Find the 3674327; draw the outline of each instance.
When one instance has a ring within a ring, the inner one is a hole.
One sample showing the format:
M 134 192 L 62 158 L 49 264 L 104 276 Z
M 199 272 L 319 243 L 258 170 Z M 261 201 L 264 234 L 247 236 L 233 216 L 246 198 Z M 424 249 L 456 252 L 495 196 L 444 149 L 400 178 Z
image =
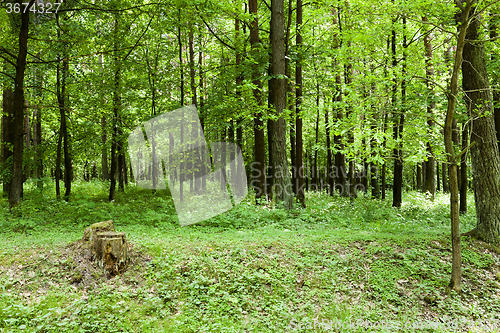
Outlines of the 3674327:
M 19 13 L 29 11 L 34 13 L 43 14 L 53 14 L 57 13 L 59 9 L 63 2 L 42 2 L 36 1 L 30 6 L 30 2 L 22 3 L 5 3 L 7 13 Z

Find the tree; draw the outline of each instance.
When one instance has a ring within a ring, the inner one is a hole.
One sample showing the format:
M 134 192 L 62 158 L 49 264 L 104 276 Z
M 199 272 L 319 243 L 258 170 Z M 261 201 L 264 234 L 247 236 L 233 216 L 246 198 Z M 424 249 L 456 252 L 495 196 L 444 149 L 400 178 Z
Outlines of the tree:
M 446 92 L 448 102 L 444 130 L 444 140 L 448 163 L 448 172 L 450 183 L 450 205 L 451 227 L 452 251 L 452 272 L 450 284 L 450 288 L 461 293 L 461 246 L 459 224 L 458 181 L 457 176 L 458 160 L 454 150 L 452 134 L 458 89 L 458 83 L 460 68 L 462 64 L 465 41 L 467 30 L 469 23 L 469 17 L 472 7 L 475 3 L 474 0 L 463 6 L 460 0 L 456 0 L 455 3 L 460 9 L 460 24 L 454 61 L 452 76 L 450 80 L 450 84 L 449 91 Z
M 9 192 L 9 203 L 11 208 L 20 203 L 23 189 L 23 162 L 24 140 L 24 132 L 23 128 L 24 122 L 24 109 L 25 105 L 24 82 L 28 44 L 29 18 L 30 12 L 22 5 L 21 24 L 19 32 L 18 44 L 19 48 L 16 63 L 15 85 L 13 107 L 12 129 L 13 131 L 13 152 L 12 175 Z M 33 4 L 34 0 L 31 0 L 27 7 L 29 7 Z
M 271 41 L 272 57 L 271 55 L 272 70 L 271 85 L 270 92 L 272 96 L 272 104 L 275 110 L 275 113 L 278 118 L 273 125 L 273 131 L 270 133 L 271 137 L 271 145 L 270 149 L 273 160 L 272 168 L 274 173 L 273 176 L 274 184 L 273 189 L 277 189 L 274 193 L 274 197 L 278 203 L 283 203 L 284 207 L 288 209 L 292 208 L 293 204 L 293 196 L 286 153 L 286 124 L 283 115 L 286 105 L 285 52 L 284 41 L 284 0 L 271 0 Z
M 253 114 L 254 120 L 253 126 L 254 142 L 254 157 L 252 180 L 257 200 L 266 195 L 265 151 L 265 139 L 262 116 L 262 112 L 260 110 L 262 103 L 262 83 L 259 77 L 260 75 L 259 70 L 258 61 L 254 61 L 252 68 L 252 82 L 254 86 L 253 90 L 253 94 L 255 101 L 257 111 Z M 257 8 L 257 0 L 249 0 L 249 13 L 252 14 L 252 20 L 250 26 L 250 36 L 251 52 L 254 59 L 258 59 L 259 48 L 260 48 L 258 15 Z
M 463 75 L 462 85 L 466 96 L 466 103 L 469 114 L 473 117 L 471 124 L 471 152 L 472 172 L 474 176 L 475 203 L 476 207 L 477 225 L 475 230 L 478 237 L 486 242 L 496 244 L 500 244 L 500 157 L 495 128 L 491 89 L 489 83 L 484 51 L 484 42 L 480 40 L 480 16 L 474 1 L 471 2 L 475 5 L 472 9 L 470 22 L 468 28 L 463 53 L 462 71 Z
M 427 31 L 424 37 L 425 59 L 427 86 L 429 93 L 429 100 L 427 106 L 428 119 L 427 123 L 429 127 L 429 132 L 432 133 L 434 126 L 435 128 L 434 113 L 436 106 L 434 94 L 434 86 L 433 82 L 434 78 L 433 53 L 432 42 L 432 36 L 430 31 Z M 424 192 L 429 193 L 432 201 L 435 197 L 436 187 L 436 165 L 430 140 L 427 143 L 427 159 L 424 163 L 426 172 L 424 182 Z M 423 22 L 428 22 L 426 15 L 422 19 Z

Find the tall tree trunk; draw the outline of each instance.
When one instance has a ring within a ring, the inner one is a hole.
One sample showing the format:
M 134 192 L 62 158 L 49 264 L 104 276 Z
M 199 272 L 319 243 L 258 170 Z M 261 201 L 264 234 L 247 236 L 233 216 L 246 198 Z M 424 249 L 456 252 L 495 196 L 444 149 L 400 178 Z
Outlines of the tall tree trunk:
M 2 167 L 7 170 L 10 170 L 4 174 L 3 180 L 3 191 L 4 195 L 8 196 L 9 194 L 12 174 L 12 145 L 14 141 L 14 133 L 12 127 L 13 115 L 14 111 L 13 107 L 14 99 L 14 94 L 11 89 L 7 88 L 3 91 L 2 109 L 3 109 L 1 134 L 2 136 Z
M 416 190 L 418 191 L 420 190 L 422 185 L 421 186 L 422 180 L 422 169 L 420 163 L 417 163 L 416 168 Z
M 285 74 L 284 25 L 284 0 L 271 0 L 271 28 L 272 70 L 273 105 L 279 118 L 273 126 L 273 130 L 271 134 L 272 140 L 271 148 L 273 159 L 274 182 L 279 188 L 274 195 L 276 202 L 282 203 L 287 210 L 293 207 L 293 197 L 286 153 L 286 124 L 283 116 L 283 112 L 286 106 L 286 80 L 282 78 Z
M 448 167 L 446 163 L 442 163 L 442 179 L 443 191 L 444 193 L 448 193 L 449 192 L 448 179 L 448 175 L 447 173 Z
M 449 87 L 450 91 L 447 94 L 448 103 L 445 121 L 444 134 L 444 138 L 445 148 L 449 165 L 448 173 L 449 173 L 451 191 L 450 202 L 452 254 L 452 271 L 450 284 L 450 288 L 460 293 L 461 291 L 461 244 L 459 226 L 458 181 L 457 176 L 458 162 L 454 150 L 452 138 L 452 131 L 456 102 L 458 91 L 458 80 L 464 47 L 467 29 L 467 24 L 471 7 L 474 2 L 474 0 L 464 5 L 460 4 L 463 8 L 460 15 L 462 24 L 460 25 L 454 62 L 452 75 Z
M 494 244 L 500 243 L 500 157 L 495 128 L 493 113 L 492 96 L 488 79 L 488 75 L 486 67 L 483 42 L 469 42 L 464 45 L 462 71 L 463 75 L 462 86 L 467 96 L 466 101 L 468 111 L 474 119 L 471 123 L 471 158 L 474 183 L 475 198 L 477 221 L 476 232 L 478 237 L 486 242 Z M 470 22 L 465 39 L 475 41 L 482 38 L 479 33 L 480 27 L 480 16 L 475 16 Z
M 333 196 L 334 190 L 333 192 L 334 182 L 333 171 L 332 160 L 331 139 L 330 134 L 330 130 L 329 113 L 328 108 L 325 108 L 325 124 L 327 156 L 327 171 L 328 191 L 330 196 Z
M 104 114 L 101 119 L 101 142 L 102 146 L 101 155 L 101 166 L 102 180 L 105 181 L 109 180 L 108 157 L 106 143 L 107 141 L 106 118 Z M 99 56 L 99 62 L 101 74 L 103 74 L 103 56 L 101 53 Z M 101 103 L 104 104 L 104 94 L 101 97 Z M 104 84 L 104 80 L 102 83 Z
M 252 166 L 252 183 L 254 188 L 257 204 L 259 199 L 266 196 L 265 149 L 265 144 L 264 125 L 260 108 L 262 104 L 262 83 L 259 77 L 258 65 L 254 63 L 252 70 L 252 81 L 255 87 L 253 90 L 253 95 L 255 99 L 258 111 L 254 115 L 254 122 L 253 126 L 254 138 L 254 162 Z M 251 50 L 253 58 L 257 59 L 259 55 L 259 30 L 257 7 L 257 0 L 249 0 L 249 12 L 254 17 L 250 25 L 250 36 Z
M 121 88 L 120 84 L 121 76 L 121 60 L 117 51 L 115 51 L 114 60 L 114 78 L 113 101 L 113 112 L 112 127 L 113 129 L 111 139 L 111 167 L 110 180 L 109 201 L 115 201 L 117 176 L 119 166 L 118 164 L 118 160 L 121 148 L 119 143 L 120 137 L 120 131 L 119 127 L 121 102 Z M 115 41 L 114 42 L 115 50 L 118 50 L 118 34 L 119 28 L 118 26 L 119 22 L 117 17 L 115 17 L 114 26 Z
M 296 46 L 298 53 L 298 57 L 296 65 L 295 79 L 296 89 L 296 123 L 295 129 L 296 133 L 295 152 L 296 185 L 296 190 L 297 200 L 302 207 L 306 207 L 305 200 L 304 177 L 305 168 L 304 170 L 303 141 L 303 128 L 302 105 L 302 91 L 303 87 L 302 68 L 302 61 L 303 57 L 302 52 L 302 45 L 303 41 L 302 36 L 303 12 L 303 7 L 302 0 L 297 0 L 296 25 Z
M 23 165 L 24 137 L 23 132 L 24 110 L 24 81 L 26 61 L 29 24 L 29 10 L 26 8 L 21 8 L 21 24 L 19 32 L 18 42 L 19 48 L 16 63 L 15 86 L 14 93 L 12 126 L 13 134 L 12 177 L 10 182 L 9 197 L 9 204 L 11 208 L 20 203 L 23 189 Z
M 316 88 L 317 88 L 316 103 L 317 113 L 315 127 L 315 139 L 314 156 L 312 172 L 312 184 L 314 184 L 316 190 L 320 189 L 319 188 L 318 161 L 318 154 L 319 146 L 318 148 L 319 136 L 319 122 L 320 118 L 319 101 L 319 83 L 317 83 Z
M 427 31 L 424 37 L 425 59 L 427 84 L 427 88 L 429 92 L 429 100 L 427 106 L 427 111 L 428 117 L 427 123 L 429 127 L 429 138 L 435 126 L 435 122 L 433 116 L 436 105 L 434 98 L 434 86 L 433 82 L 434 78 L 433 57 L 432 39 L 431 32 Z M 435 197 L 436 187 L 436 174 L 435 176 L 436 165 L 430 141 L 426 142 L 427 148 L 427 161 L 423 162 L 426 164 L 426 177 L 424 180 L 424 191 L 430 194 L 431 201 L 433 201 Z M 425 22 L 429 21 L 425 15 L 422 19 Z
M 399 117 L 398 113 L 394 111 L 393 122 L 393 138 L 396 143 L 396 145 L 393 151 L 394 163 L 393 195 L 392 207 L 400 207 L 402 199 L 402 162 L 398 147 L 401 143 L 398 143 L 399 136 Z M 397 76 L 396 69 L 398 62 L 396 56 L 397 56 L 396 49 L 396 32 L 393 27 L 391 38 L 392 64 L 393 77 L 392 100 L 392 106 L 395 111 L 397 111 Z M 396 20 L 393 20 L 393 26 L 396 22 Z M 399 110 L 402 112 L 404 110 Z
M 467 167 L 467 161 L 468 151 L 461 156 L 460 175 L 460 213 L 467 213 L 467 190 L 468 186 Z M 468 146 L 468 125 L 463 123 L 462 134 L 462 151 L 466 150 Z
M 181 10 L 179 7 L 178 15 L 179 19 L 179 23 L 177 26 L 178 51 L 179 60 L 180 76 L 180 102 L 181 106 L 184 106 L 184 73 L 183 66 L 182 45 L 182 41 L 181 26 L 180 21 L 181 23 Z
M 71 192 L 72 172 L 72 162 L 70 154 L 69 136 L 67 123 L 66 108 L 68 108 L 69 98 L 66 92 L 66 80 L 69 73 L 69 65 L 66 53 L 63 60 L 62 75 L 62 81 L 61 92 L 60 96 L 63 102 L 59 103 L 61 115 L 61 130 L 64 142 L 63 148 L 64 154 L 64 163 L 65 169 L 64 178 L 66 192 L 65 190 L 65 200 L 68 200 Z

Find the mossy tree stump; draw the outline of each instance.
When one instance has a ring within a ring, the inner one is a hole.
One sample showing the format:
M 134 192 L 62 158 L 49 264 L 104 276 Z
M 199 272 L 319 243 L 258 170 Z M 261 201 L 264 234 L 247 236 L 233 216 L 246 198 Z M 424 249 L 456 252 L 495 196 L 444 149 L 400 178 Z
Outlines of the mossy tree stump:
M 82 240 L 89 243 L 92 259 L 94 261 L 101 267 L 105 268 L 108 273 L 113 276 L 122 273 L 126 269 L 128 262 L 128 245 L 126 241 L 125 233 L 121 232 L 116 232 L 112 220 L 93 224 L 85 230 Z

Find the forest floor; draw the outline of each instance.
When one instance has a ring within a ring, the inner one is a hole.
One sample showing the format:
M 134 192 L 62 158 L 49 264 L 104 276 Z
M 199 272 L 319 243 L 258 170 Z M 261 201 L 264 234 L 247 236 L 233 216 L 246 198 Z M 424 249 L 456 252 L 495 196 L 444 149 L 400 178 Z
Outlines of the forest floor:
M 448 287 L 451 271 L 451 253 L 448 196 L 440 193 L 433 203 L 417 192 L 407 192 L 401 209 L 390 208 L 390 200 L 380 201 L 361 196 L 352 203 L 347 199 L 314 193 L 307 195 L 307 208 L 286 212 L 266 206 L 256 206 L 248 199 L 230 211 L 200 224 L 186 227 L 178 226 L 172 203 L 163 191 L 154 193 L 131 186 L 112 203 L 106 202 L 106 185 L 100 182 L 82 183 L 76 182 L 70 202 L 54 200 L 53 189 L 48 182 L 42 192 L 28 184 L 22 205 L 11 212 L 3 202 L 0 213 L 0 332 L 341 332 L 500 332 L 500 249 L 469 238 L 462 238 L 463 273 L 462 294 L 451 292 Z M 84 228 L 92 223 L 114 219 L 117 231 L 124 231 L 133 247 L 133 261 L 126 273 L 107 279 L 97 267 L 82 266 L 79 254 L 70 244 L 82 237 Z M 475 226 L 475 213 L 471 195 L 468 214 L 461 216 L 461 231 L 468 231 Z

